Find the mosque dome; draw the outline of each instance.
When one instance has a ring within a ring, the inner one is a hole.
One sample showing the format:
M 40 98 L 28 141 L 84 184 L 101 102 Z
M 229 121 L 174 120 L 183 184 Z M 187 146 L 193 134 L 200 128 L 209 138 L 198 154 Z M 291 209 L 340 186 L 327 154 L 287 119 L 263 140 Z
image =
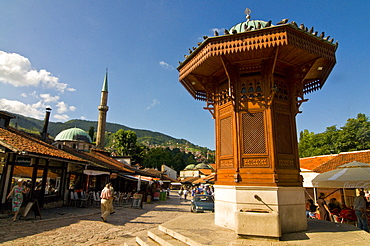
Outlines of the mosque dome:
M 211 168 L 208 164 L 202 163 L 198 164 L 195 166 L 195 169 L 211 169 Z
M 194 164 L 190 164 L 188 165 L 183 169 L 186 170 L 191 170 L 195 169 L 195 165 Z
M 92 143 L 91 137 L 83 130 L 75 127 L 76 128 L 73 128 L 67 129 L 61 132 L 55 137 L 55 141 L 82 141 L 88 143 Z
M 264 28 L 267 26 L 271 25 L 272 27 L 271 23 L 260 20 L 251 20 L 247 19 L 247 21 L 239 23 L 230 28 L 229 31 L 232 34 L 234 29 L 237 33 L 245 32 L 247 28 L 248 29 L 253 30 Z

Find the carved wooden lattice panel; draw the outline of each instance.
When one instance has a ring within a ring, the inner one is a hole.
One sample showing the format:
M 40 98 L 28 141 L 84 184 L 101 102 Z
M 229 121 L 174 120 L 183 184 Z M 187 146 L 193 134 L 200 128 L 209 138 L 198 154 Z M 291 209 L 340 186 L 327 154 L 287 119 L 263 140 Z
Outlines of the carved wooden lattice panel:
M 264 120 L 264 116 L 263 111 L 259 113 L 246 113 L 242 114 L 242 118 L 243 140 L 243 154 L 262 154 L 266 153 L 266 142 L 265 137 Z
M 233 155 L 233 147 L 232 128 L 232 117 L 230 116 L 220 120 L 220 155 L 222 156 Z
M 292 140 L 291 129 L 291 124 L 290 115 L 278 113 L 276 115 L 277 122 L 276 120 L 277 130 L 277 149 L 279 154 L 293 154 Z

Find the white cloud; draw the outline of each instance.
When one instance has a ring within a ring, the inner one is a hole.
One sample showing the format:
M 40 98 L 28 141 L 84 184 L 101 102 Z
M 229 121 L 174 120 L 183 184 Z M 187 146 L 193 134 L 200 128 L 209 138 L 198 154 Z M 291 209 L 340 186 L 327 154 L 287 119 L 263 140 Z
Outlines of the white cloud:
M 38 71 L 32 68 L 31 63 L 28 58 L 27 58 L 15 53 L 8 53 L 0 50 L 0 82 L 12 85 L 16 87 L 32 86 L 37 87 L 40 85 L 45 88 L 63 92 L 66 90 L 69 91 L 74 91 L 75 89 L 68 87 L 68 84 L 59 82 L 59 78 L 51 75 L 52 74 L 44 69 Z
M 42 119 L 45 113 L 45 107 L 47 107 L 40 102 L 33 104 L 26 104 L 22 102 L 13 100 L 1 99 L 0 100 L 0 108 L 3 110 L 13 113 L 19 114 L 30 117 L 38 119 Z
M 174 70 L 174 67 L 163 61 L 160 61 L 159 64 L 160 66 L 166 69 L 170 70 Z
M 155 99 L 153 99 L 151 105 L 146 108 L 148 110 L 152 108 L 156 105 L 160 104 L 159 100 Z
M 70 117 L 68 115 L 64 114 L 62 115 L 54 115 L 53 118 L 54 118 L 61 121 L 67 121 Z
M 43 100 L 45 103 L 56 102 L 58 101 L 60 97 L 58 96 L 54 96 L 54 97 L 49 94 L 40 94 L 40 96 Z
M 80 118 L 81 120 L 85 120 L 87 118 L 85 116 L 81 116 Z
M 58 113 L 61 114 L 65 113 L 69 111 L 75 111 L 76 107 L 72 106 L 69 106 L 63 101 L 59 102 L 56 105 L 58 109 L 57 110 Z
M 45 114 L 45 108 L 50 107 L 55 110 L 56 115 L 52 116 L 56 119 L 64 121 L 70 119 L 68 112 L 77 110 L 75 106 L 69 106 L 65 101 L 61 100 L 61 96 L 64 91 L 74 91 L 76 89 L 70 88 L 68 84 L 62 83 L 59 82 L 59 78 L 54 76 L 49 72 L 44 69 L 37 70 L 33 68 L 29 59 L 18 54 L 14 53 L 8 53 L 0 50 L 0 84 L 5 84 L 16 87 L 35 87 L 36 89 L 31 92 L 19 92 L 20 96 L 19 97 L 20 101 L 15 100 L 1 99 L 0 104 L 0 109 L 38 119 L 43 119 Z M 54 95 L 49 91 L 58 92 L 58 95 Z M 21 101 L 27 97 L 27 103 Z M 42 94 L 40 92 L 42 88 Z

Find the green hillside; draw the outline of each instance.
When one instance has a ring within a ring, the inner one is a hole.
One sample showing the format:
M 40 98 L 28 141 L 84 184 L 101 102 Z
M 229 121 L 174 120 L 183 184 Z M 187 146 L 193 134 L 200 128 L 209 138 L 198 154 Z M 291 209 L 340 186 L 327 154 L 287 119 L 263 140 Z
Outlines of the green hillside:
M 126 126 L 114 123 L 107 123 L 106 128 L 106 132 L 114 133 L 120 129 L 129 130 L 136 132 L 138 138 L 137 141 L 148 146 L 161 146 L 165 147 L 170 146 L 174 146 L 198 149 L 200 150 L 206 148 L 199 146 L 195 145 L 184 139 L 177 139 L 167 135 L 157 132 L 146 130 L 136 129 L 130 128 Z M 97 121 L 77 120 L 71 120 L 63 123 L 61 122 L 49 122 L 48 132 L 53 139 L 57 134 L 66 129 L 75 127 L 80 128 L 88 132 L 90 127 L 94 127 L 96 132 L 97 126 Z M 38 120 L 33 118 L 27 117 L 21 115 L 13 114 L 17 116 L 17 119 L 13 119 L 11 122 L 11 126 L 15 126 L 16 122 L 18 129 L 33 133 L 37 133 L 41 132 L 44 124 L 44 120 Z

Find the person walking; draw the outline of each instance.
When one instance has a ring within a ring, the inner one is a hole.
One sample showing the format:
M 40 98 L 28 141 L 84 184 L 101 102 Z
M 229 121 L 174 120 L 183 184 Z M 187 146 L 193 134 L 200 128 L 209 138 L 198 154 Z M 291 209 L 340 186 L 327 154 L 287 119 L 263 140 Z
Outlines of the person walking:
M 331 221 L 330 216 L 330 212 L 325 200 L 325 195 L 324 193 L 320 193 L 319 200 L 318 198 L 317 203 L 319 207 L 319 211 L 320 219 L 322 220 Z
M 108 200 L 110 201 L 110 214 L 114 214 L 115 212 L 115 210 L 113 206 L 114 198 L 115 200 L 114 193 L 114 189 L 112 183 L 108 183 L 109 187 L 109 189 L 112 195 L 112 199 Z
M 182 186 L 181 188 L 178 192 L 180 200 L 182 199 L 182 197 L 184 189 Z
M 23 180 L 18 178 L 17 185 L 14 186 L 10 192 L 7 197 L 8 200 L 10 196 L 13 196 L 12 201 L 12 209 L 14 213 L 13 222 L 15 222 L 21 206 L 23 201 L 23 193 L 24 195 L 27 191 L 24 185 L 23 184 Z
M 110 188 L 110 185 L 108 183 L 104 188 L 101 193 L 101 218 L 103 222 L 107 222 L 107 217 L 111 212 L 111 201 L 113 198 L 113 196 L 109 188 Z
M 367 217 L 366 212 L 366 206 L 365 193 L 364 191 L 360 191 L 359 196 L 355 197 L 354 202 L 354 206 L 355 212 L 358 222 L 358 226 L 359 228 L 368 232 L 369 232 Z
M 187 200 L 187 196 L 189 191 L 188 190 L 186 187 L 183 191 L 184 199 L 185 200 Z

